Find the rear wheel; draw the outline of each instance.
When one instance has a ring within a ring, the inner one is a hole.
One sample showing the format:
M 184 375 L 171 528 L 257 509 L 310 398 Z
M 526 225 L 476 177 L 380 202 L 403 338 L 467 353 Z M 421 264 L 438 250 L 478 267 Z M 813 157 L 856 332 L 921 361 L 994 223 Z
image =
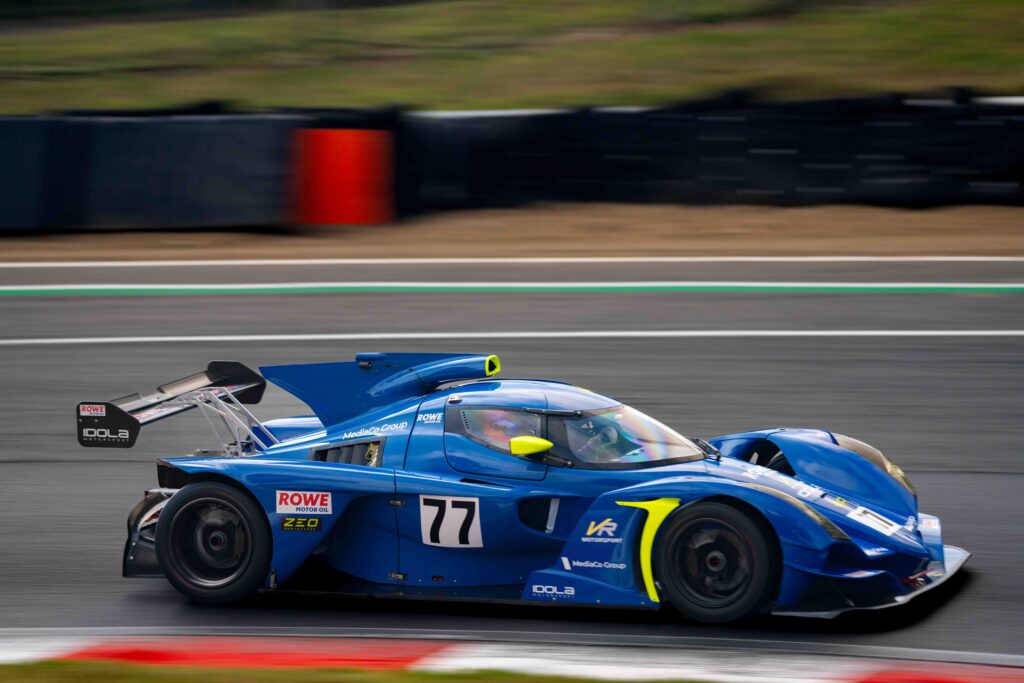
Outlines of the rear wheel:
M 721 623 L 754 616 L 766 607 L 776 591 L 779 571 L 779 558 L 770 527 L 765 522 L 725 503 L 708 502 L 693 504 L 683 509 L 664 524 L 655 552 L 655 572 L 662 591 L 674 607 L 690 618 L 708 623 Z
M 194 601 L 205 604 L 221 604 L 236 601 L 256 592 L 268 571 L 271 544 L 264 513 L 246 495 L 229 485 L 213 482 L 189 484 L 172 497 L 162 512 L 157 527 L 156 551 L 158 560 L 166 578 L 179 591 Z

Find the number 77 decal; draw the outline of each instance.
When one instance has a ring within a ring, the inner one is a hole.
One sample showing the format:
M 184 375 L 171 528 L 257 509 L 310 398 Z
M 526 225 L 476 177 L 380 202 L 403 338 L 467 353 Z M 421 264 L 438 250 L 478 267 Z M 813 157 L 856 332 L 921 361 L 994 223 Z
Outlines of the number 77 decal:
M 441 496 L 428 496 L 420 495 L 420 521 L 422 542 L 426 545 L 446 547 L 483 547 L 479 510 L 479 498 L 472 498 Z

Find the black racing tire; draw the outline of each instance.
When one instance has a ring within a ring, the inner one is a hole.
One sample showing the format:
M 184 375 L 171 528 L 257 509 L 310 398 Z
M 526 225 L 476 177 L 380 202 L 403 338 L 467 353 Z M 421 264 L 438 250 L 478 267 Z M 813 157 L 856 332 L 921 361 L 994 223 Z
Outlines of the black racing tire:
M 686 617 L 706 623 L 724 623 L 753 617 L 765 610 L 777 591 L 780 568 L 779 554 L 772 530 L 766 521 L 726 503 L 709 501 L 695 503 L 683 508 L 663 524 L 654 552 L 655 578 L 664 597 Z
M 243 492 L 227 484 L 214 482 L 188 484 L 172 497 L 161 513 L 156 532 L 156 552 L 158 561 L 167 580 L 180 592 L 197 603 L 214 605 L 236 602 L 257 592 L 268 571 L 272 546 L 271 537 L 264 512 Z

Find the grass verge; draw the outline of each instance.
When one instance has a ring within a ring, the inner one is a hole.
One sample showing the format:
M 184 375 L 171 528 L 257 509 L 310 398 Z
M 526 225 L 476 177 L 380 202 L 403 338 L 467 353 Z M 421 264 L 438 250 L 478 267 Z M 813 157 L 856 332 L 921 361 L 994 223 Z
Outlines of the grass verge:
M 234 669 L 170 667 L 98 662 L 71 662 L 57 661 L 10 665 L 0 665 L 0 682 L 65 683 L 175 683 L 197 681 L 205 683 L 234 683 L 238 681 L 249 683 L 292 683 L 297 680 L 307 683 L 466 683 L 564 683 L 573 679 L 558 677 L 523 675 L 499 672 L 482 672 L 465 674 L 410 672 L 385 672 L 315 669 L 301 669 L 299 673 L 294 669 Z
M 228 99 L 245 106 L 370 106 L 398 102 L 428 108 L 530 107 L 593 104 L 656 104 L 734 87 L 760 87 L 778 97 L 823 96 L 890 90 L 916 90 L 964 83 L 999 92 L 1024 92 L 1024 5 L 1018 0 L 718 0 L 621 2 L 614 0 L 445 0 L 404 5 L 343 10 L 258 13 L 229 17 L 91 22 L 55 27 L 7 23 L 0 45 L 0 86 L 4 93 L 2 108 L 9 114 L 71 108 L 164 107 L 200 99 Z

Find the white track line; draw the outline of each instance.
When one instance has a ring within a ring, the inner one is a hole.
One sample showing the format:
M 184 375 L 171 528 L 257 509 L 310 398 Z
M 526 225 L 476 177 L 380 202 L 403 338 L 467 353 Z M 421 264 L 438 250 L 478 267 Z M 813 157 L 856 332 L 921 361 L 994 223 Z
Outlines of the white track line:
M 838 256 L 635 256 L 613 257 L 542 257 L 450 258 L 358 258 L 258 259 L 180 260 L 97 261 L 45 261 L 0 263 L 0 269 L 91 268 L 229 267 L 342 265 L 351 266 L 390 265 L 402 266 L 474 264 L 486 265 L 575 264 L 732 263 L 981 263 L 1002 262 L 1015 263 L 1024 262 L 1024 256 L 952 256 L 930 255 L 908 256 Z
M 0 347 L 116 344 L 252 342 L 357 341 L 363 341 L 498 340 L 621 339 L 791 338 L 915 338 L 1024 337 L 1024 330 L 642 330 L 616 331 L 587 330 L 577 331 L 409 332 L 298 334 L 173 335 L 159 336 L 91 337 L 0 339 Z
M 58 658 L 72 651 L 90 646 L 98 642 L 95 638 L 82 637 L 74 638 L 62 637 L 42 638 L 16 635 L 12 637 L 0 637 L 0 665 L 24 663 Z
M 415 662 L 410 668 L 417 671 L 428 671 L 437 674 L 464 674 L 483 671 L 506 671 L 525 675 L 618 681 L 639 680 L 695 680 L 719 683 L 845 683 L 863 680 L 884 669 L 888 663 L 861 659 L 831 657 L 824 661 L 818 655 L 764 654 L 740 650 L 723 651 L 663 648 L 654 650 L 641 647 L 535 644 L 525 649 L 521 643 L 462 643 L 453 645 Z
M 152 290 L 167 292 L 205 290 L 290 290 L 323 289 L 355 290 L 370 289 L 473 290 L 490 288 L 524 291 L 578 289 L 642 289 L 646 288 L 685 289 L 718 288 L 741 289 L 841 289 L 848 290 L 883 289 L 1024 289 L 1024 282 L 934 282 L 868 281 L 864 282 L 834 281 L 725 281 L 671 280 L 625 281 L 609 280 L 605 281 L 353 281 L 190 283 L 83 283 L 6 285 L 0 286 L 0 292 L 57 292 L 79 290 L 97 291 Z

